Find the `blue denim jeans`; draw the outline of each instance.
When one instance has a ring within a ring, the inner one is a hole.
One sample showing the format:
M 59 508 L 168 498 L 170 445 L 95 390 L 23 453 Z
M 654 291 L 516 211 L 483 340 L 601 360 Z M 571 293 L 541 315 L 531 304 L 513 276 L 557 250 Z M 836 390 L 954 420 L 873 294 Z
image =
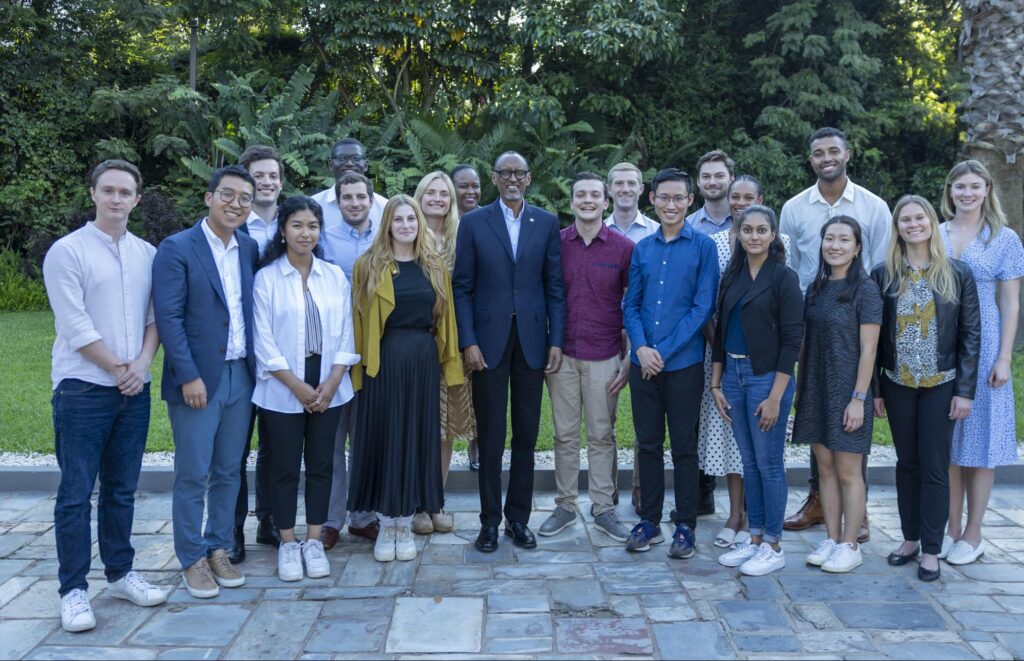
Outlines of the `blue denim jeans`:
M 150 415 L 150 392 L 148 383 L 140 394 L 129 397 L 122 395 L 117 387 L 102 386 L 76 379 L 63 379 L 53 393 L 52 401 L 56 456 L 61 472 L 54 513 L 54 525 L 58 563 L 59 592 L 62 596 L 73 589 L 88 589 L 87 576 L 91 566 L 92 544 L 90 525 L 92 492 L 98 476 L 100 481 L 97 522 L 100 555 L 108 582 L 117 581 L 132 569 L 134 551 L 130 539 L 134 514 L 134 500 L 147 438 Z
M 749 359 L 736 359 L 726 356 L 722 389 L 731 406 L 732 429 L 743 461 L 745 500 L 748 511 L 750 535 L 755 536 L 761 535 L 764 542 L 777 543 L 781 537 L 788 491 L 784 462 L 784 446 L 787 417 L 792 403 L 794 388 L 791 378 L 780 403 L 779 418 L 768 432 L 761 431 L 755 409 L 769 396 L 777 372 L 771 371 L 754 376 Z

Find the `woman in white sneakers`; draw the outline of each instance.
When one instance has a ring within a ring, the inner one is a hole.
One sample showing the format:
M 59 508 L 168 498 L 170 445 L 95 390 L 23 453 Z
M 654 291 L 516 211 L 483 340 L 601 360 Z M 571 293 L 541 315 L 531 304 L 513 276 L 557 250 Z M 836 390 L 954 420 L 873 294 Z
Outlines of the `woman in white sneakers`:
M 266 248 L 254 284 L 254 337 L 258 376 L 253 399 L 265 417 L 268 441 L 275 460 L 272 469 L 271 503 L 273 519 L 281 534 L 277 574 L 284 581 L 326 577 L 331 572 L 320 538 L 321 528 L 327 516 L 332 480 L 333 456 L 341 406 L 354 396 L 348 371 L 359 359 L 354 347 L 350 286 L 342 269 L 318 257 L 323 218 L 320 204 L 305 196 L 292 196 L 281 203 L 276 234 Z M 306 542 L 298 542 L 295 532 L 298 484 L 303 459 L 305 464 Z

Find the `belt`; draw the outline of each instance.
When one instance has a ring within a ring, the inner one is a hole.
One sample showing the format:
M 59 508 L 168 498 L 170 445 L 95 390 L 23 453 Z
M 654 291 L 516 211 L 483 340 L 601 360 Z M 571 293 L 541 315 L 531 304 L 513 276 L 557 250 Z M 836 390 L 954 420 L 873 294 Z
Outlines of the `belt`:
M 735 354 L 730 352 L 726 352 L 729 357 L 735 359 L 747 359 L 751 357 L 749 355 Z

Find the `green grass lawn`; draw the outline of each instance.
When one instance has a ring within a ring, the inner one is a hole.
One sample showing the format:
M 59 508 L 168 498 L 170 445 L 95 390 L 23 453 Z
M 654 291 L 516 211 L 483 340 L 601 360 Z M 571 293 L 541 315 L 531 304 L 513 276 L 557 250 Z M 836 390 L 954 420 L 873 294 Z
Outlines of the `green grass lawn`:
M 53 453 L 54 449 L 51 412 L 50 353 L 55 336 L 52 313 L 48 312 L 22 312 L 18 313 L 0 313 L 0 394 L 0 451 Z M 169 451 L 173 449 L 170 428 L 164 403 L 158 398 L 163 354 L 158 354 L 152 370 L 152 411 L 147 451 Z M 620 396 L 616 429 L 618 441 L 622 447 L 632 447 L 634 440 L 631 407 L 627 388 Z M 544 393 L 537 449 L 550 451 L 553 441 L 550 400 Z M 1015 353 L 1013 369 L 1017 411 L 1024 411 L 1024 349 Z M 874 439 L 876 443 L 891 444 L 888 423 L 883 420 L 875 420 Z M 1017 438 L 1024 437 L 1024 415 L 1017 415 Z M 464 444 L 457 443 L 458 449 L 464 449 Z

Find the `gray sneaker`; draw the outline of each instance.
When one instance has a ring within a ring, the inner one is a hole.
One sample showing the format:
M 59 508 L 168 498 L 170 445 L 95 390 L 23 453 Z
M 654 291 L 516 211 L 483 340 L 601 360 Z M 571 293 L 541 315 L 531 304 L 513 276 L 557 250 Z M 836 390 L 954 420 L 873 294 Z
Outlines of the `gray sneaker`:
M 551 536 L 555 535 L 576 522 L 577 517 L 576 512 L 560 506 L 558 506 L 547 520 L 541 526 L 538 531 L 541 536 Z
M 619 542 L 625 542 L 630 536 L 630 529 L 622 523 L 617 513 L 612 509 L 594 517 L 594 526 L 613 539 Z

